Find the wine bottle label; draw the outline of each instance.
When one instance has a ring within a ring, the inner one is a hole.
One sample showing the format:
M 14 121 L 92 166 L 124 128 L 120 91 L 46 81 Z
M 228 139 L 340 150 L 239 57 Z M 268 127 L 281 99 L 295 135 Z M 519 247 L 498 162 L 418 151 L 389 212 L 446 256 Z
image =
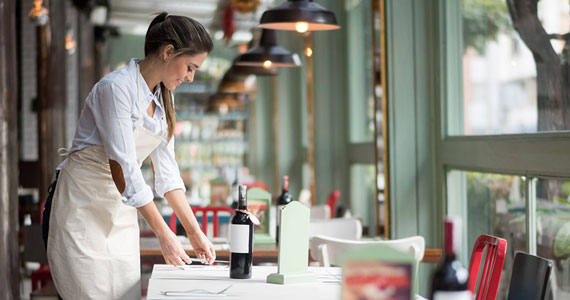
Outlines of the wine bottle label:
M 472 295 L 471 291 L 467 290 L 468 291 L 438 291 L 434 292 L 434 295 L 432 300 L 472 300 Z
M 231 224 L 230 227 L 230 235 L 229 233 L 230 240 L 230 253 L 249 253 L 249 243 L 250 235 L 249 231 L 250 227 L 249 225 Z

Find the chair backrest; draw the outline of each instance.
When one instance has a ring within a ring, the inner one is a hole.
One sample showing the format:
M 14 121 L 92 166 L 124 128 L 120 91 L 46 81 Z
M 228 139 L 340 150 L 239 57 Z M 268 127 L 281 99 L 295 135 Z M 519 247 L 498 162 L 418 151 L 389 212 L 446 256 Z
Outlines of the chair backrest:
M 339 256 L 347 250 L 356 247 L 364 245 L 386 245 L 400 251 L 412 254 L 418 264 L 423 259 L 425 248 L 425 239 L 421 236 L 414 236 L 406 238 L 391 240 L 372 240 L 368 241 L 362 240 L 350 240 L 318 235 L 320 236 L 315 236 L 310 239 L 310 254 L 313 259 L 318 260 L 321 266 L 327 267 L 333 265 L 338 265 L 339 260 Z
M 330 219 L 331 212 L 330 211 L 330 207 L 327 205 L 316 205 L 310 207 L 310 220 L 325 219 Z
M 339 198 L 340 198 L 341 192 L 338 190 L 333 190 L 329 195 L 327 200 L 327 204 L 330 208 L 330 217 L 333 218 L 336 216 L 336 210 Z
M 469 267 L 469 273 L 468 288 L 475 296 L 474 300 L 495 300 L 497 293 L 503 268 L 507 247 L 507 240 L 489 235 L 482 235 L 477 238 L 472 251 Z M 481 272 L 480 273 L 481 261 L 484 261 Z M 478 288 L 476 289 L 479 276 L 480 278 Z M 485 258 L 482 257 L 485 252 Z
M 308 207 L 310 207 L 312 206 L 311 199 L 311 193 L 309 189 L 301 189 L 298 196 L 298 201 L 304 204 Z
M 210 212 L 212 213 L 213 233 L 213 237 L 218 237 L 219 232 L 218 231 L 219 224 L 218 223 L 218 212 L 227 212 L 231 215 L 234 215 L 234 210 L 228 207 L 192 207 L 192 210 L 197 218 L 199 213 L 203 214 L 202 215 L 201 229 L 206 235 L 208 231 L 208 213 Z M 176 219 L 176 214 L 173 212 L 170 217 L 169 222 L 169 226 L 172 231 L 176 234 L 176 228 L 177 224 Z
M 508 296 L 508 300 L 542 300 L 546 298 L 548 284 L 550 277 L 552 266 L 551 262 L 543 258 L 520 252 L 515 255 Z
M 309 227 L 309 238 L 315 236 L 322 235 L 330 237 L 338 238 L 350 240 L 359 240 L 362 236 L 362 224 L 360 220 L 355 218 L 336 218 L 334 219 L 319 219 L 311 220 Z
M 355 249 L 355 248 L 373 245 L 378 245 L 379 248 L 387 246 L 399 251 L 411 254 L 415 260 L 415 264 L 414 268 L 415 272 L 414 277 L 414 282 L 418 283 L 417 271 L 420 263 L 423 258 L 425 249 L 425 239 L 421 236 L 414 236 L 406 238 L 391 240 L 374 240 L 368 241 L 358 240 L 360 241 L 342 239 L 323 236 L 315 236 L 310 239 L 309 244 L 310 254 L 313 259 L 318 260 L 320 265 L 326 267 L 333 265 L 339 265 L 341 256 L 347 251 Z

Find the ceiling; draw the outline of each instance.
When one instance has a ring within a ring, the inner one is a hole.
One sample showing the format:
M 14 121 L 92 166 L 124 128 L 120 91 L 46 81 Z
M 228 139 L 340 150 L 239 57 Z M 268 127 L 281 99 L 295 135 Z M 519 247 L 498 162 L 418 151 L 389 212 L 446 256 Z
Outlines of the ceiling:
M 152 19 L 156 13 L 163 11 L 173 14 L 189 16 L 203 24 L 210 32 L 214 36 L 219 39 L 222 37 L 222 21 L 224 8 L 231 0 L 134 0 L 109 0 L 110 7 L 109 12 L 109 24 L 118 27 L 121 32 L 135 34 L 144 35 Z M 259 4 L 255 13 L 249 13 L 243 14 L 236 11 L 234 19 L 235 21 L 235 32 L 232 39 L 237 42 L 248 42 L 251 38 L 251 28 L 257 26 L 262 13 L 269 8 L 274 6 L 275 0 L 259 0 Z

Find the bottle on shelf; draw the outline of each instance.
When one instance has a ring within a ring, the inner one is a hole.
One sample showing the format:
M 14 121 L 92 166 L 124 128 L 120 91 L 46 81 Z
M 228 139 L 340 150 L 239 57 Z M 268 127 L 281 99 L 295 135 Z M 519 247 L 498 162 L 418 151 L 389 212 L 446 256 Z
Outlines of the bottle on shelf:
M 468 287 L 468 279 L 469 275 L 468 271 L 458 259 L 456 255 L 461 239 L 461 226 L 460 219 L 456 218 L 447 218 L 444 224 L 444 245 L 445 257 L 443 262 L 433 274 L 431 285 L 431 295 L 430 299 L 435 300 L 445 300 L 449 299 L 460 300 L 472 300 L 472 294 Z
M 289 193 L 289 176 L 283 176 L 282 183 L 282 191 L 281 195 L 277 198 L 277 212 L 276 233 L 276 240 L 277 246 L 279 243 L 279 233 L 281 213 L 281 208 L 286 205 L 292 202 L 293 200 L 292 196 Z
M 238 207 L 231 219 L 230 224 L 230 278 L 245 279 L 251 278 L 252 272 L 252 259 L 254 224 L 251 218 L 251 214 L 247 210 L 247 200 L 246 195 L 247 187 L 244 185 L 239 185 Z

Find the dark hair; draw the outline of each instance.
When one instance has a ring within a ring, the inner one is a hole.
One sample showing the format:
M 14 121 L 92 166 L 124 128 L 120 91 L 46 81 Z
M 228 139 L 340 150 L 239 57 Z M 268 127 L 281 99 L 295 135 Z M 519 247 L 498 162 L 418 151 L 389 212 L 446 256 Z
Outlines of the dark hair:
M 162 47 L 171 44 L 174 48 L 174 57 L 181 55 L 196 55 L 202 53 L 208 53 L 212 51 L 213 47 L 212 39 L 206 30 L 200 23 L 189 17 L 175 15 L 171 15 L 166 12 L 162 12 L 155 17 L 150 24 L 145 37 L 145 43 L 144 47 L 145 57 L 157 53 Z M 175 123 L 175 115 L 172 98 L 171 91 L 166 88 L 161 81 L 161 87 L 163 103 L 165 109 L 168 127 L 168 138 L 170 139 L 173 135 Z

